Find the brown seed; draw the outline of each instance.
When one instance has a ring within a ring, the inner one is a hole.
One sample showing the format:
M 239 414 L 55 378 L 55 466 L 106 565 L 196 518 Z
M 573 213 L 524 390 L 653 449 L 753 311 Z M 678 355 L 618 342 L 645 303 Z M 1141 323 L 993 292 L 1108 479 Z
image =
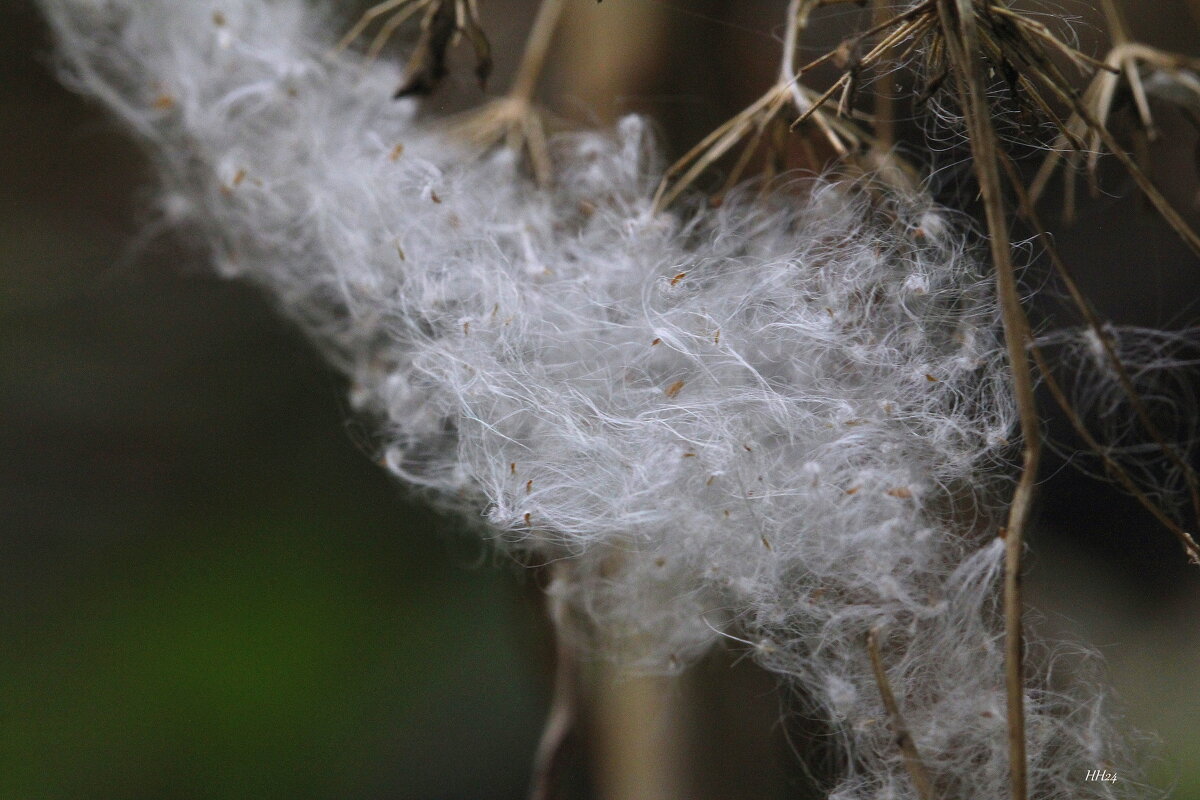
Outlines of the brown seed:
M 893 497 L 901 499 L 908 499 L 912 497 L 912 492 L 908 488 L 902 487 L 898 487 L 887 490 L 886 494 Z
M 675 398 L 685 386 L 685 381 L 679 380 L 671 384 L 665 391 L 665 395 L 669 398 Z
M 673 277 L 670 282 L 670 286 L 675 286 L 686 276 L 687 272 L 680 272 Z

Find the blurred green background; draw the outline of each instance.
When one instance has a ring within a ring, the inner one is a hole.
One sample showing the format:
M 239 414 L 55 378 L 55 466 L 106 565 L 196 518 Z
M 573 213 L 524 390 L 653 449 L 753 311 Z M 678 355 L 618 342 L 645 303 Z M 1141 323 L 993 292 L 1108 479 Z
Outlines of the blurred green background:
M 65 91 L 52 79 L 46 35 L 27 0 L 0 2 L 0 800 L 67 798 L 390 798 L 482 800 L 523 797 L 547 696 L 548 643 L 532 581 L 408 495 L 369 460 L 365 432 L 343 401 L 345 386 L 253 289 L 208 276 L 203 255 L 143 223 L 151 176 L 135 146 L 98 111 Z M 1178 782 L 1177 798 L 1200 798 L 1200 586 L 1173 546 L 1128 500 L 1053 462 L 1047 471 L 1029 576 L 1030 604 L 1043 613 L 1042 629 L 1099 645 L 1132 724 L 1160 732 L 1164 744 L 1152 769 L 1159 785 Z M 776 68 L 772 49 L 782 2 L 631 2 L 615 24 L 590 2 L 580 4 L 561 49 L 579 64 L 572 76 L 552 75 L 549 94 L 579 117 L 608 119 L 633 109 L 654 115 L 672 146 L 690 143 L 752 99 Z M 1127 321 L 1163 323 L 1197 319 L 1198 265 L 1136 201 L 1111 199 L 1085 209 L 1080 225 L 1059 232 L 1066 252 L 1089 266 L 1084 277 L 1105 311 Z M 696 742 L 696 797 L 795 797 L 802 791 L 767 682 L 716 659 L 700 668 Z M 515 1 L 482 5 L 499 58 L 496 87 L 512 67 L 532 4 Z M 1196 21 L 1185 4 L 1161 3 L 1138 18 L 1138 32 L 1162 46 L 1196 50 Z M 1195 190 L 1194 130 L 1179 124 L 1184 141 L 1161 167 L 1186 206 Z
M 207 276 L 202 258 L 167 238 L 149 242 L 138 220 L 150 174 L 134 146 L 100 114 L 57 86 L 48 67 L 48 44 L 30 5 L 6 2 L 0 8 L 0 709 L 0 798 L 522 798 L 544 704 L 538 611 L 512 569 L 491 569 L 487 552 L 411 499 L 357 448 L 341 383 L 253 289 Z

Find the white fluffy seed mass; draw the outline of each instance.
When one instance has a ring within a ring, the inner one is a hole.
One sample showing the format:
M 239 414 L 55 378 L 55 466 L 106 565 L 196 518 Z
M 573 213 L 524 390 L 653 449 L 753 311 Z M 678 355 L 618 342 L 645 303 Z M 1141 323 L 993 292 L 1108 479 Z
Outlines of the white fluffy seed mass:
M 1004 549 L 996 537 L 994 495 L 1014 429 L 989 281 L 950 215 L 927 200 L 827 178 L 680 214 L 655 213 L 648 199 L 660 176 L 643 121 L 626 118 L 615 131 L 572 134 L 553 141 L 555 186 L 537 190 L 508 152 L 467 153 L 412 101 L 391 101 L 398 68 L 331 51 L 341 27 L 303 2 L 248 0 L 41 0 L 57 37 L 63 76 L 73 87 L 100 100 L 145 141 L 162 177 L 162 214 L 206 243 L 221 274 L 244 277 L 264 287 L 352 380 L 354 404 L 380 422 L 383 461 L 394 474 L 476 519 L 499 546 L 534 560 L 569 560 L 571 579 L 554 585 L 572 609 L 573 635 L 597 652 L 657 670 L 683 666 L 724 636 L 747 642 L 760 664 L 786 678 L 829 724 L 841 777 L 828 796 L 837 800 L 916 797 L 873 674 L 866 639 L 877 627 L 888 681 L 940 798 L 1006 797 L 1008 772 L 998 580 Z M 1056 688 L 1034 670 L 1026 696 L 1032 797 L 1113 797 L 1139 793 L 1092 687 Z M 1120 774 L 1116 783 L 1083 780 L 1095 768 Z

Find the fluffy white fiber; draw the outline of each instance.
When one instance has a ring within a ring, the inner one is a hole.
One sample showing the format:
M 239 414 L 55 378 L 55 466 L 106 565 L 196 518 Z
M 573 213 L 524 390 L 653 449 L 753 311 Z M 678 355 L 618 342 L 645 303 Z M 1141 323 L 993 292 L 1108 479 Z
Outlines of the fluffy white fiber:
M 626 118 L 615 132 L 580 133 L 555 141 L 555 189 L 535 190 L 504 151 L 482 159 L 460 149 L 410 101 L 389 100 L 399 76 L 394 65 L 366 66 L 356 54 L 328 55 L 340 28 L 304 2 L 248 0 L 44 0 L 67 81 L 100 100 L 146 141 L 163 177 L 163 213 L 202 236 L 222 274 L 243 276 L 265 287 L 352 378 L 355 404 L 380 420 L 387 468 L 478 519 L 501 545 L 540 560 L 570 559 L 572 580 L 555 584 L 573 609 L 574 634 L 600 652 L 663 670 L 683 666 L 725 635 L 749 642 L 759 662 L 792 682 L 830 724 L 842 774 L 829 796 L 838 800 L 915 797 L 867 658 L 866 632 L 878 627 L 887 676 L 941 798 L 1006 797 L 1008 772 L 998 583 L 1003 549 L 995 532 L 992 495 L 1014 425 L 988 281 L 949 214 L 920 196 L 898 197 L 826 180 L 681 216 L 652 213 L 648 198 L 659 177 L 643 121 Z M 1052 692 L 1035 670 L 1026 699 L 1033 798 L 1117 797 L 1138 787 L 1091 687 Z M 1118 772 L 1115 784 L 1083 780 L 1095 768 Z

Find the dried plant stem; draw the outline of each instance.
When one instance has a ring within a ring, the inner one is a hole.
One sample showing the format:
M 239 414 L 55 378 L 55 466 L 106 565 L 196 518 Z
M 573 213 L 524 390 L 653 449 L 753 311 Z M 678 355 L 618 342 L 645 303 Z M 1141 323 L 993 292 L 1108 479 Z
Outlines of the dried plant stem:
M 556 781 L 567 742 L 578 718 L 579 694 L 579 668 L 574 648 L 563 633 L 567 608 L 560 592 L 555 591 L 561 583 L 570 579 L 570 562 L 558 561 L 551 566 L 552 582 L 546 593 L 546 606 L 555 636 L 555 668 L 550 708 L 534 758 L 530 800 L 551 800 L 557 796 Z
M 1162 524 L 1179 539 L 1192 564 L 1200 565 L 1200 548 L 1190 534 L 1163 512 L 1159 505 L 1147 496 L 1123 467 L 1109 455 L 1106 448 L 1091 434 L 1053 375 L 1043 354 L 1035 344 L 1030 349 L 1052 396 L 1063 411 L 1073 428 L 1088 448 L 1100 457 L 1110 475 Z
M 546 59 L 566 5 L 566 0 L 543 0 L 531 29 L 524 52 L 511 88 L 505 96 L 467 114 L 449 126 L 452 133 L 464 139 L 475 148 L 485 150 L 501 143 L 514 152 L 527 151 L 530 166 L 535 182 L 542 187 L 548 186 L 553 176 L 545 121 L 533 102 L 537 84 L 544 70 Z
M 1005 668 L 1012 800 L 1024 800 L 1027 796 L 1027 764 L 1025 734 L 1021 577 L 1020 573 L 1024 530 L 1030 515 L 1040 457 L 1040 430 L 1026 345 L 1029 340 L 1028 321 L 1021 306 L 1011 255 L 1007 219 L 999 172 L 997 138 L 990 122 L 980 58 L 980 39 L 972 0 L 938 0 L 938 11 L 950 65 L 957 79 L 957 89 L 973 151 L 975 171 L 984 205 L 1010 368 L 1013 378 L 1024 450 L 1022 472 L 1010 504 L 1006 528 L 1004 589 L 1005 647 Z
M 1168 223 L 1192 250 L 1195 254 L 1200 255 L 1200 237 L 1186 222 L 1133 159 L 1121 147 L 1105 124 L 1098 120 L 1076 94 L 1063 88 L 1052 81 L 1047 81 L 1046 86 L 1072 107 L 1074 111 L 1100 139 L 1108 150 L 1119 160 L 1146 196 Z
M 1152 118 L 1146 91 L 1137 68 L 1136 62 L 1131 58 L 1121 58 L 1120 67 L 1129 85 L 1142 124 L 1150 140 L 1157 138 L 1157 131 Z M 1102 0 L 1101 5 L 1105 15 L 1114 49 L 1133 43 L 1133 38 L 1129 31 L 1127 23 L 1115 0 Z
M 935 0 L 926 1 L 903 12 L 874 24 L 869 28 L 856 34 L 847 42 L 859 42 L 889 28 L 903 23 L 920 24 L 922 29 L 927 28 L 932 19 L 931 14 Z M 802 66 L 797 73 L 802 74 L 822 64 L 838 58 L 841 48 L 829 51 Z M 900 26 L 898 34 L 894 32 L 887 37 L 892 40 L 885 46 L 885 50 L 905 38 L 916 35 L 912 27 Z M 870 54 L 858 58 L 860 66 L 869 66 L 873 58 Z M 878 50 L 874 52 L 876 59 L 883 50 Z
M 780 67 L 779 82 L 784 83 L 793 82 L 796 78 L 795 61 L 800 31 L 806 27 L 809 3 L 804 0 L 789 0 L 787 11 L 787 20 Z
M 714 130 L 665 171 L 653 201 L 656 210 L 661 211 L 672 204 L 704 171 L 739 143 L 749 137 L 749 143 L 726 181 L 726 189 L 737 182 L 771 122 L 790 104 L 801 116 L 790 125 L 793 130 L 801 123 L 810 119 L 839 158 L 846 156 L 863 138 L 861 132 L 846 121 L 834 119 L 820 112 L 820 108 L 834 93 L 848 83 L 845 77 L 819 97 L 803 86 L 798 79 L 804 70 L 797 71 L 794 66 L 800 35 L 806 27 L 808 15 L 814 7 L 855 0 L 790 0 L 787 10 L 787 18 L 778 79 L 774 85 L 752 104 Z
M 1100 143 L 1115 156 L 1158 212 L 1194 252 L 1200 256 L 1200 237 L 1155 186 L 1147 174 L 1119 144 L 1107 126 L 1107 116 L 1117 85 L 1117 70 L 1126 75 L 1135 97 L 1145 92 L 1136 70 L 1136 60 L 1142 60 L 1167 68 L 1176 67 L 1188 61 L 1129 41 L 1119 41 L 1106 58 L 1106 71 L 1097 77 L 1082 98 L 1044 54 L 1029 48 L 1016 48 L 1009 42 L 1000 43 L 1001 55 L 1022 72 L 1034 77 L 1037 84 L 1071 109 L 1073 116 L 1066 124 L 1057 123 L 1061 133 L 1059 143 L 1070 141 L 1078 151 L 1077 141 L 1083 132 L 1090 132 L 1093 154 L 1089 158 L 1089 167 L 1093 172 Z M 1032 193 L 1035 198 L 1040 195 L 1058 158 L 1057 154 L 1051 154 L 1033 182 Z M 1137 100 L 1148 136 L 1153 130 L 1148 106 Z M 1116 26 L 1115 37 L 1126 36 L 1119 16 L 1109 18 Z M 1033 78 L 1023 76 L 1022 81 L 1033 86 Z
M 509 94 L 511 98 L 531 104 L 537 84 L 543 72 L 546 59 L 557 28 L 566 4 L 566 0 L 543 0 L 537 13 L 526 44 L 526 48 Z
M 1200 479 L 1194 467 L 1187 463 L 1153 421 L 1122 360 L 1115 350 L 1103 322 L 1084 294 L 1057 250 L 1017 173 L 1016 168 L 1008 158 L 1002 158 L 1003 163 L 1018 201 L 1020 213 L 1034 229 L 1040 244 L 1066 287 L 1069 295 L 1095 337 L 1141 425 L 1166 458 L 1185 476 L 1195 518 L 1200 521 Z M 1191 560 L 1200 563 L 1200 550 L 1189 534 L 1184 531 L 1141 491 L 1136 486 L 1128 474 L 1086 430 L 1072 406 L 1064 409 L 1077 431 L 1084 427 L 1081 437 L 1091 449 L 1101 457 L 1109 471 L 1181 541 Z M 1052 382 L 1045 363 L 1035 351 L 1040 371 Z M 1060 404 L 1066 401 L 1065 395 L 1055 391 L 1055 382 L 1050 390 Z
M 367 29 L 371 23 L 380 17 L 396 11 L 402 6 L 409 4 L 410 0 L 387 0 L 373 6 L 367 10 L 337 44 L 335 48 L 335 52 L 345 49 Z M 401 22 L 420 9 L 420 5 L 412 4 L 408 10 L 404 11 Z M 372 52 L 377 52 L 373 45 Z
M 876 149 L 883 152 L 889 151 L 895 143 L 895 99 L 890 91 L 892 82 L 889 77 L 885 86 L 874 94 L 874 125 L 873 129 Z M 876 26 L 887 23 L 891 17 L 891 0 L 873 0 L 872 9 L 872 23 Z M 885 51 L 884 58 L 889 54 Z
M 665 171 L 654 198 L 654 208 L 660 212 L 667 207 L 709 166 L 730 149 L 758 124 L 760 119 L 766 120 L 775 115 L 787 101 L 789 93 L 783 86 L 776 86 L 734 117 L 715 129 Z
M 879 628 L 875 627 L 868 632 L 867 644 L 872 666 L 883 704 L 889 716 L 889 723 L 897 743 L 903 754 L 905 766 L 912 780 L 918 796 L 922 800 L 933 800 L 934 794 L 931 781 L 926 771 L 915 742 L 901 713 L 884 669 L 878 643 Z
M 589 717 L 593 726 L 597 796 L 602 800 L 675 800 L 686 797 L 682 722 L 679 705 L 682 688 L 677 677 L 633 673 L 600 660 L 591 671 Z
M 795 61 L 800 35 L 807 27 L 808 17 L 814 5 L 813 0 L 790 0 L 787 12 L 787 24 L 780 67 L 779 84 L 787 89 L 796 110 L 804 112 L 813 102 L 799 81 L 801 73 L 795 70 Z M 822 134 L 840 156 L 844 156 L 847 151 L 845 144 L 828 120 L 818 114 L 813 120 Z M 833 3 L 821 3 L 827 5 Z
M 491 48 L 480 19 L 477 0 L 386 0 L 369 8 L 333 49 L 335 53 L 347 47 L 381 17 L 387 17 L 369 44 L 366 60 L 368 64 L 378 57 L 383 48 L 401 26 L 416 14 L 423 14 L 420 25 L 421 35 L 408 61 L 405 80 L 397 90 L 395 97 L 417 94 L 423 95 L 432 92 L 445 74 L 447 50 L 465 35 L 473 48 L 476 58 L 476 75 L 484 86 L 492 68 Z
M 873 64 L 879 60 L 883 54 L 910 37 L 917 37 L 931 27 L 932 23 L 929 17 L 917 13 L 925 10 L 927 3 L 903 13 L 857 36 L 861 38 L 897 23 L 902 23 L 859 59 L 860 68 Z M 805 110 L 792 124 L 793 129 L 809 118 L 839 90 L 843 91 L 843 100 L 839 109 L 842 113 L 846 113 L 845 92 L 851 88 L 855 79 L 853 71 L 847 71 L 815 100 L 811 101 L 811 107 Z M 837 51 L 832 51 L 807 65 L 802 72 L 833 57 Z

